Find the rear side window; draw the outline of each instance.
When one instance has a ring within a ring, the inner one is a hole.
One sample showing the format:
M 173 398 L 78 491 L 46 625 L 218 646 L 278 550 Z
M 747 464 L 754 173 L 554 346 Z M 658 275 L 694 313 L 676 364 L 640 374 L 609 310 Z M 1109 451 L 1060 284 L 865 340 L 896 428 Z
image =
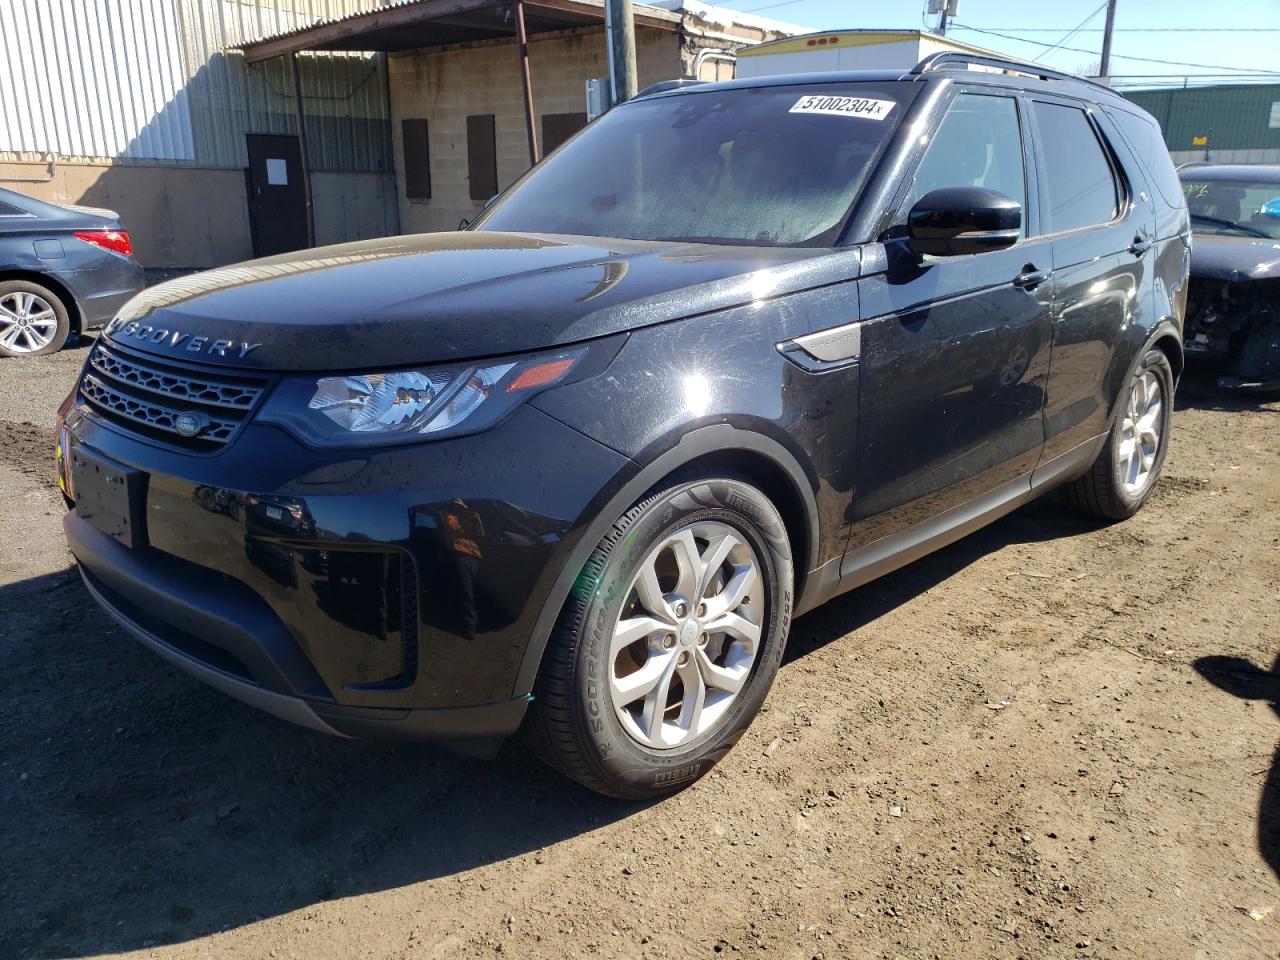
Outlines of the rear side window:
M 1120 110 L 1114 110 L 1111 115 L 1130 144 L 1153 184 L 1170 206 L 1180 207 L 1182 203 L 1182 188 L 1177 172 L 1162 135 L 1155 122 Z
M 0 216 L 21 216 L 25 215 L 25 211 L 21 210 L 13 205 L 0 201 Z
M 1113 170 L 1095 131 L 1084 111 L 1078 108 L 1035 100 L 1033 110 L 1041 143 L 1044 165 L 1044 186 L 1048 204 L 1048 232 L 1056 233 L 1108 223 L 1117 216 L 1119 193 Z
M 1026 196 L 1022 142 L 1016 101 L 1008 97 L 972 94 L 959 94 L 949 107 L 916 172 L 910 193 L 903 208 L 903 216 L 918 199 L 936 188 L 969 186 L 991 189 L 1014 199 L 1025 208 Z

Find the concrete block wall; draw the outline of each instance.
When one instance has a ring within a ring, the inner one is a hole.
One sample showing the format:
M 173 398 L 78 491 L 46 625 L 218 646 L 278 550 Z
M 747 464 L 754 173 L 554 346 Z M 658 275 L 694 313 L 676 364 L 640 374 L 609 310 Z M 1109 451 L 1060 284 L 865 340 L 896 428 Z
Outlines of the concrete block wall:
M 224 169 L 57 161 L 53 164 L 0 163 L 0 185 L 47 202 L 105 208 L 117 211 L 134 244 L 136 258 L 147 268 L 204 269 L 252 257 L 244 171 Z
M 505 189 L 529 167 L 523 95 L 514 41 L 489 41 L 389 55 L 389 80 L 393 139 L 401 229 L 405 233 L 454 230 L 462 218 L 471 219 L 482 209 L 483 202 L 469 199 L 466 117 L 472 115 L 494 114 L 499 189 Z M 604 33 L 601 27 L 530 37 L 529 52 L 536 115 L 585 111 L 585 83 L 589 78 L 608 76 Z M 678 32 L 639 28 L 636 37 L 639 86 L 681 76 L 681 41 Z M 425 118 L 428 122 L 432 192 L 431 200 L 408 200 L 405 196 L 401 119 Z
M 312 172 L 312 184 L 317 246 L 390 236 L 399 233 L 395 178 L 392 174 L 361 172 Z
M 0 163 L 0 185 L 47 202 L 107 208 L 117 211 L 134 244 L 136 257 L 144 267 L 180 271 L 206 269 L 248 259 L 253 256 L 244 171 L 227 169 L 72 162 L 56 162 L 51 169 L 49 164 Z M 392 235 L 398 232 L 395 181 L 389 173 L 312 173 L 318 245 Z

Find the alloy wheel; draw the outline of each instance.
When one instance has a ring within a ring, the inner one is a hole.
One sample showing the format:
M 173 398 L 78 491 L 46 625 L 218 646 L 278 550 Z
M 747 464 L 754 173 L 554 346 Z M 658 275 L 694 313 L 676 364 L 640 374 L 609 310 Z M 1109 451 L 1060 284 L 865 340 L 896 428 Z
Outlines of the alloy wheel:
M 1152 479 L 1162 441 L 1164 398 L 1163 384 L 1156 374 L 1148 369 L 1134 382 L 1122 420 L 1119 453 L 1122 483 L 1129 494 L 1138 495 L 1144 492 Z
M 36 294 L 18 290 L 0 298 L 0 346 L 13 353 L 31 353 L 48 345 L 56 335 L 58 322 L 54 309 L 48 301 Z
M 617 717 L 631 738 L 649 749 L 669 749 L 682 746 L 712 731 L 726 716 L 747 682 L 761 644 L 765 589 L 756 552 L 740 532 L 721 522 L 698 522 L 673 531 L 650 550 L 633 579 L 611 637 L 609 653 L 610 694 Z

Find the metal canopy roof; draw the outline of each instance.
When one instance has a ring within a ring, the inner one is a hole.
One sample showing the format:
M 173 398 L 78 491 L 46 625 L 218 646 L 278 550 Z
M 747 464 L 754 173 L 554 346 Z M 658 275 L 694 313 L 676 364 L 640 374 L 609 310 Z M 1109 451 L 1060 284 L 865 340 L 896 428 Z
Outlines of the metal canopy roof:
M 307 50 L 385 52 L 398 51 L 488 39 L 507 38 L 515 36 L 515 21 L 510 0 L 403 0 L 397 4 L 335 20 L 323 21 L 297 30 L 249 42 L 241 46 L 248 63 Z M 523 0 L 527 30 L 531 34 L 604 23 L 604 0 Z M 679 13 L 637 4 L 634 8 L 635 25 L 676 31 L 682 19 Z

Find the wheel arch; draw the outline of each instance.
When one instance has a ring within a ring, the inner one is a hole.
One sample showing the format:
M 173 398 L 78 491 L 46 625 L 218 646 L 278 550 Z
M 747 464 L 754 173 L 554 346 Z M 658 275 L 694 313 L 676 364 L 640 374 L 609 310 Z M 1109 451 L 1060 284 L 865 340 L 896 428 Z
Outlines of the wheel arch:
M 20 280 L 36 284 L 45 288 L 58 297 L 67 311 L 71 333 L 78 334 L 83 330 L 83 315 L 78 300 L 68 287 L 52 275 L 21 269 L 0 270 L 0 282 Z
M 1126 385 L 1131 381 L 1143 358 L 1150 349 L 1159 349 L 1167 355 L 1174 372 L 1175 387 L 1185 364 L 1180 328 L 1173 318 L 1165 317 L 1146 330 L 1141 339 L 1135 334 L 1129 342 L 1136 345 L 1127 364 L 1113 367 L 1113 376 L 1117 377 L 1114 388 L 1111 392 L 1110 405 L 1106 422 L 1108 430 L 1112 429 L 1122 406 L 1120 400 Z M 1118 355 L 1117 360 L 1123 359 L 1123 355 Z
M 755 482 L 781 513 L 792 548 L 795 575 L 794 596 L 801 597 L 806 574 L 816 566 L 816 552 L 819 540 L 818 511 L 813 487 L 796 458 L 776 441 L 757 432 L 721 423 L 688 432 L 674 445 L 645 464 L 583 515 L 590 518 L 569 554 L 542 607 L 529 638 L 512 696 L 525 696 L 531 692 L 554 626 L 584 565 L 611 525 L 647 491 L 677 471 L 690 468 L 722 469 Z
M 1166 354 L 1173 369 L 1175 386 L 1179 380 L 1185 367 L 1184 350 L 1181 337 L 1172 319 L 1164 319 L 1157 327 L 1148 347 L 1143 350 L 1154 347 L 1161 350 Z

